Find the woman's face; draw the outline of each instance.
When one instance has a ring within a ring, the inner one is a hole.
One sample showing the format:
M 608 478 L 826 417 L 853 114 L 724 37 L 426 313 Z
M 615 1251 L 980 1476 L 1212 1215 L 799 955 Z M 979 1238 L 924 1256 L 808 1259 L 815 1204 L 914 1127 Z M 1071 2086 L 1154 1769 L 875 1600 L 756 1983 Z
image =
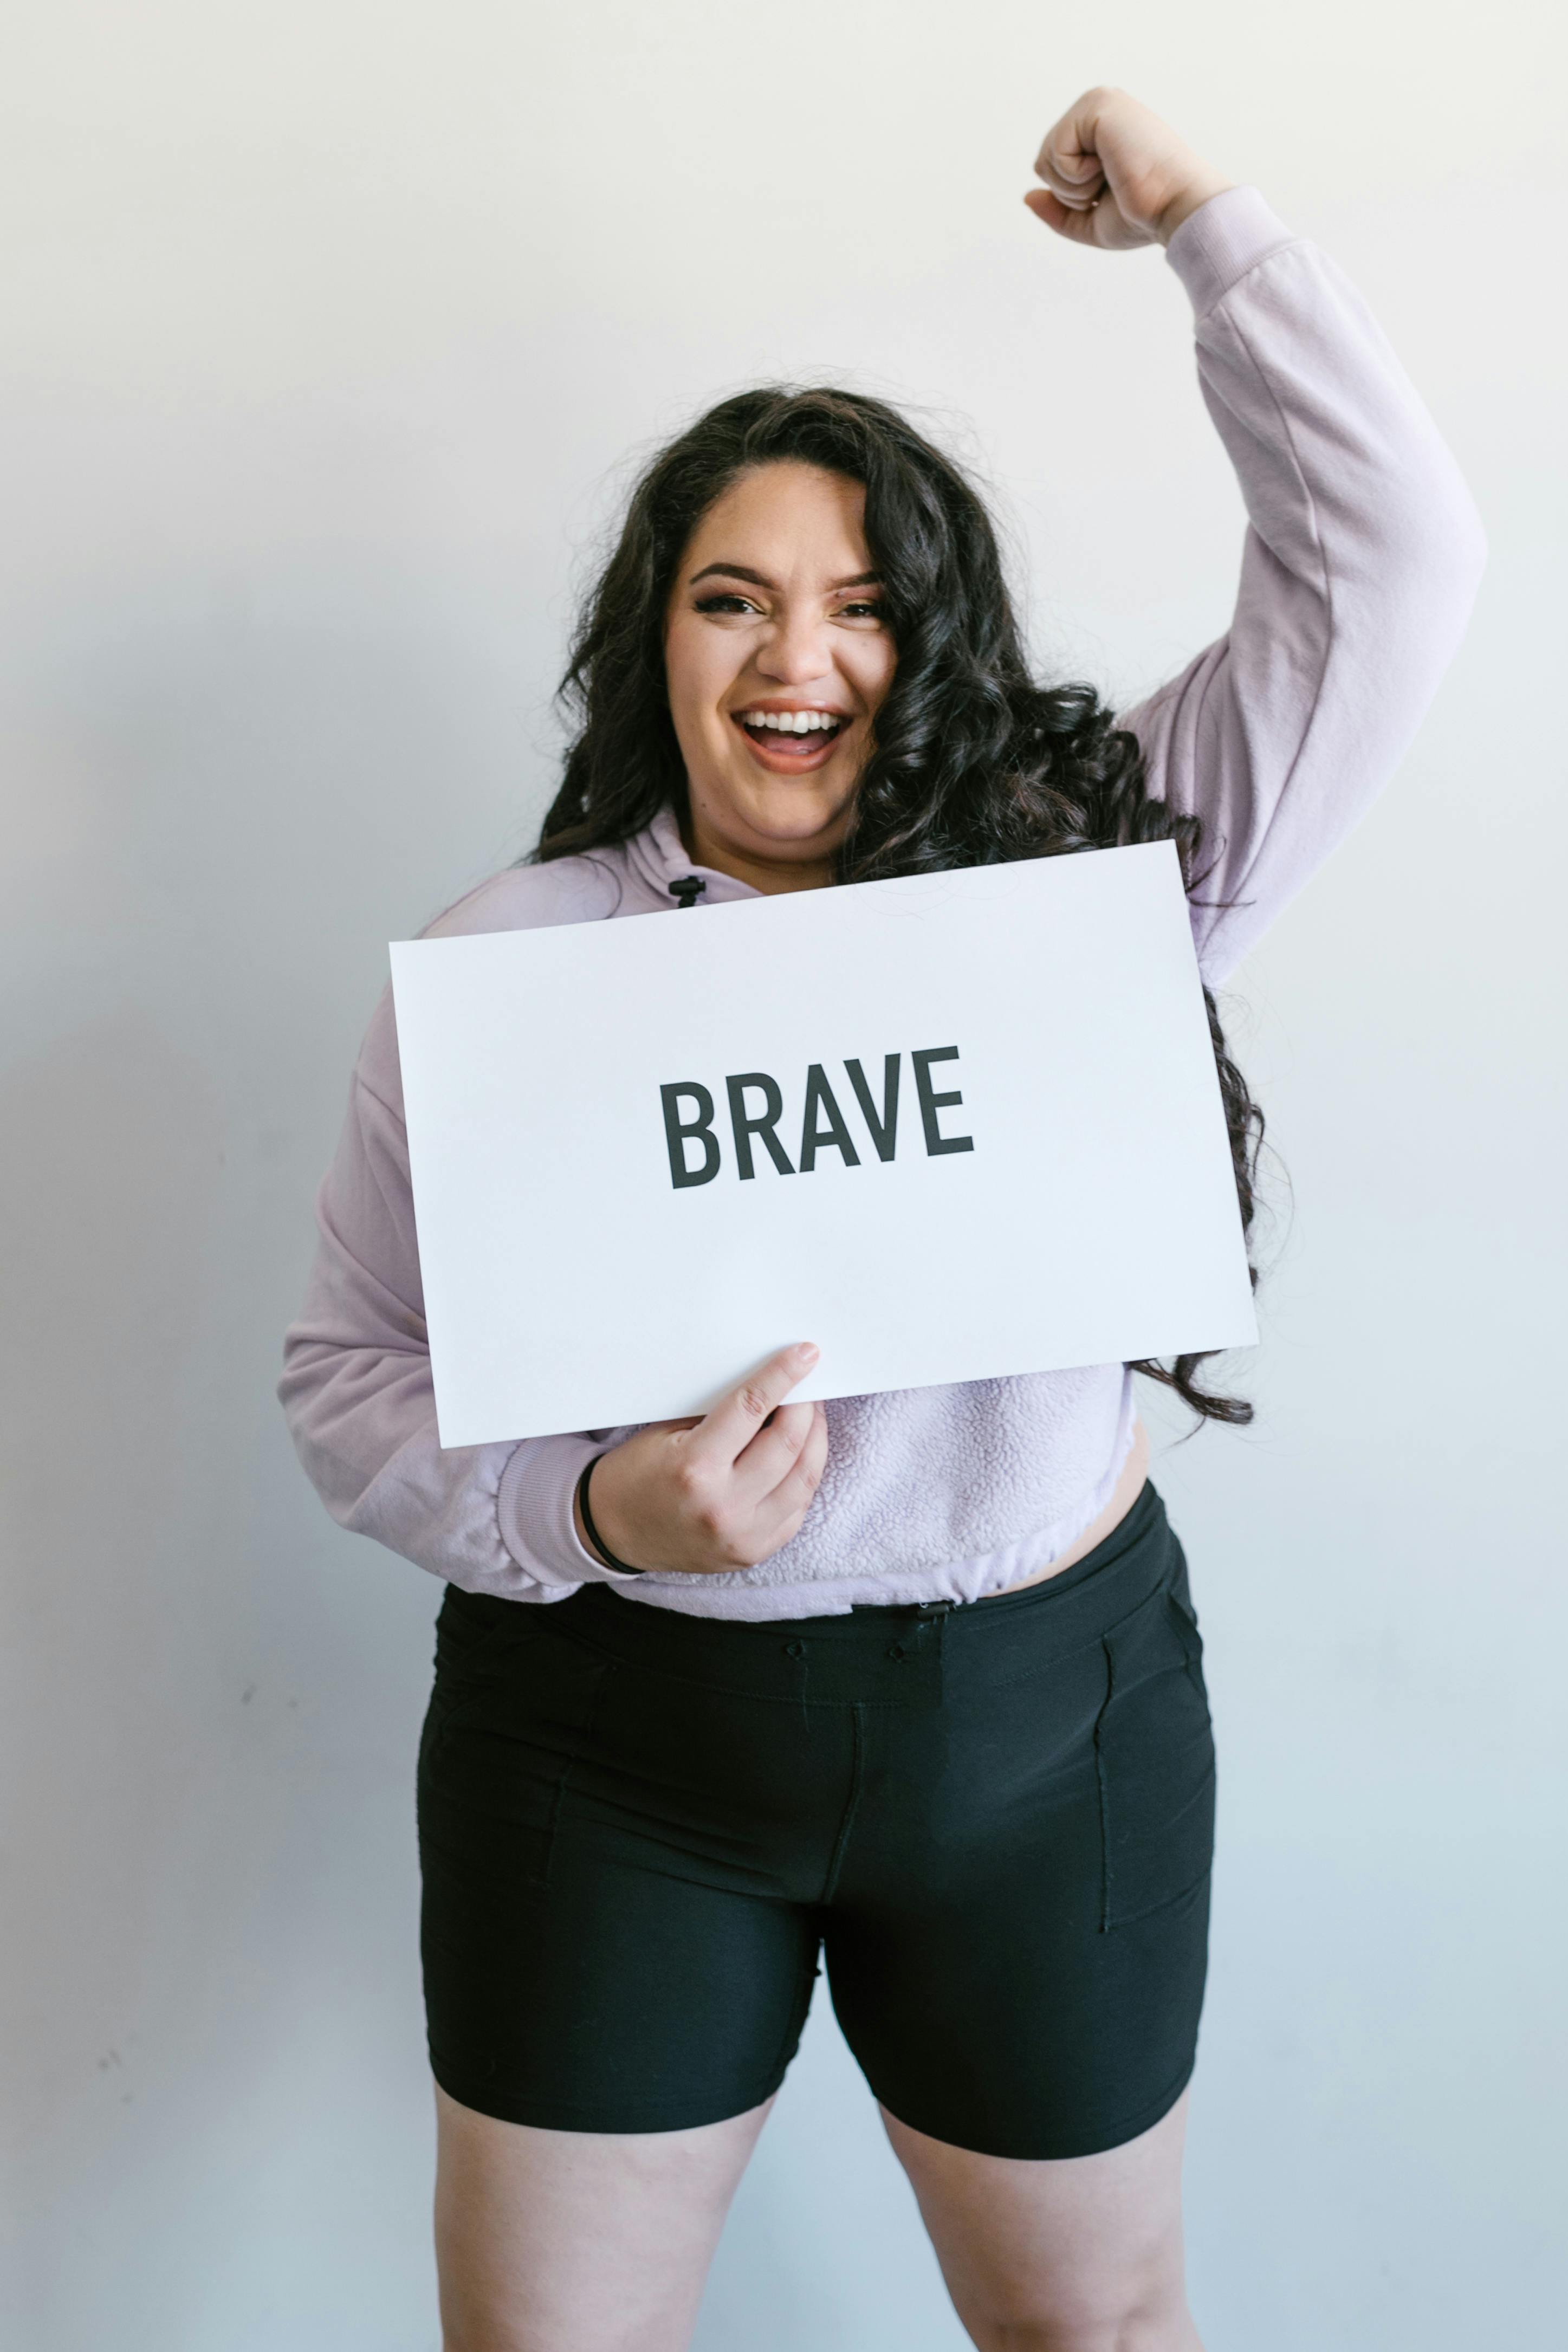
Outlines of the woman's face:
M 862 485 L 808 464 L 782 461 L 757 467 L 735 481 L 703 516 L 682 558 L 668 606 L 665 645 L 668 701 L 689 781 L 691 852 L 698 860 L 774 891 L 830 881 L 833 856 L 849 825 L 857 784 L 869 749 L 872 722 L 891 682 L 897 653 L 880 614 L 880 591 L 864 538 Z

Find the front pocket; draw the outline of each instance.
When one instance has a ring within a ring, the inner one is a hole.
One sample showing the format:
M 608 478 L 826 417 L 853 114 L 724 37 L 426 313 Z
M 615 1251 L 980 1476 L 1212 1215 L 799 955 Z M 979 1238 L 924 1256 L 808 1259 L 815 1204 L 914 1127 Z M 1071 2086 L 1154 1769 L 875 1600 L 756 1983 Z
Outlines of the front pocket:
M 1102 1930 L 1113 1930 L 1177 1900 L 1203 1881 L 1212 1864 L 1215 1783 L 1214 1746 L 1195 1620 L 1168 1584 L 1103 1639 L 1108 1690 L 1095 1729 L 1103 1866 Z
M 434 1745 L 450 1717 L 485 1685 L 485 1671 L 493 1654 L 513 1633 L 524 1631 L 525 1614 L 537 1605 L 507 1601 L 488 1596 L 472 1596 L 449 1584 L 437 1617 L 433 1685 L 423 1727 L 421 1752 L 423 1758 Z
M 457 1662 L 441 1661 L 420 1745 L 418 1801 L 422 1843 L 434 1838 L 472 1870 L 493 1874 L 498 1881 L 547 1879 L 557 1820 L 570 1775 L 592 1727 L 611 1662 L 533 1620 L 531 1614 L 512 1636 L 485 1637 Z

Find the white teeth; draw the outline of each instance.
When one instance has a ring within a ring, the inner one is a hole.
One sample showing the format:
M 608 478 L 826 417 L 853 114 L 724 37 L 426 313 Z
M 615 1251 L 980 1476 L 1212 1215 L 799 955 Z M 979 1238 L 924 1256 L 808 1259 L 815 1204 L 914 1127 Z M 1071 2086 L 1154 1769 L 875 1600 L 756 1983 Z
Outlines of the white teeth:
M 747 726 L 798 734 L 815 731 L 829 731 L 838 724 L 837 715 L 826 712 L 811 711 L 781 712 L 752 710 L 740 714 L 741 722 Z

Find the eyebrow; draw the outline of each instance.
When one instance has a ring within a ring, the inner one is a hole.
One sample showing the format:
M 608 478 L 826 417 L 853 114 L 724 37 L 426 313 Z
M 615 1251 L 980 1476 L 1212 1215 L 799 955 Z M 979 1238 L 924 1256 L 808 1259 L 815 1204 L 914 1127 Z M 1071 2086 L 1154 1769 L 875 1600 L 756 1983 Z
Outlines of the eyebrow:
M 710 564 L 692 576 L 689 585 L 694 586 L 703 580 L 715 575 L 737 578 L 775 592 L 778 584 L 754 570 L 741 564 L 723 562 Z M 830 593 L 854 587 L 882 584 L 880 575 L 875 572 L 866 572 L 828 583 Z

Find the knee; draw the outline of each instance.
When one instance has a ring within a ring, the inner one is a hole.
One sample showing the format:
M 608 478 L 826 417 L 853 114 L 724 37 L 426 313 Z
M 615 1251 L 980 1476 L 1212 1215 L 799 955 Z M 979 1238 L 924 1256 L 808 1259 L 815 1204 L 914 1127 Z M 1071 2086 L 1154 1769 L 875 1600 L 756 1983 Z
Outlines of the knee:
M 1199 2343 L 1182 2293 L 1152 2288 L 1127 2295 L 1099 2298 L 1091 2305 L 1077 2298 L 1031 2308 L 962 2315 L 979 2352 L 1200 2352 Z
M 543 2339 L 527 2327 L 509 2326 L 502 2318 L 474 2314 L 455 2320 L 449 2316 L 445 2318 L 441 2341 L 441 2352 L 538 2352 Z

